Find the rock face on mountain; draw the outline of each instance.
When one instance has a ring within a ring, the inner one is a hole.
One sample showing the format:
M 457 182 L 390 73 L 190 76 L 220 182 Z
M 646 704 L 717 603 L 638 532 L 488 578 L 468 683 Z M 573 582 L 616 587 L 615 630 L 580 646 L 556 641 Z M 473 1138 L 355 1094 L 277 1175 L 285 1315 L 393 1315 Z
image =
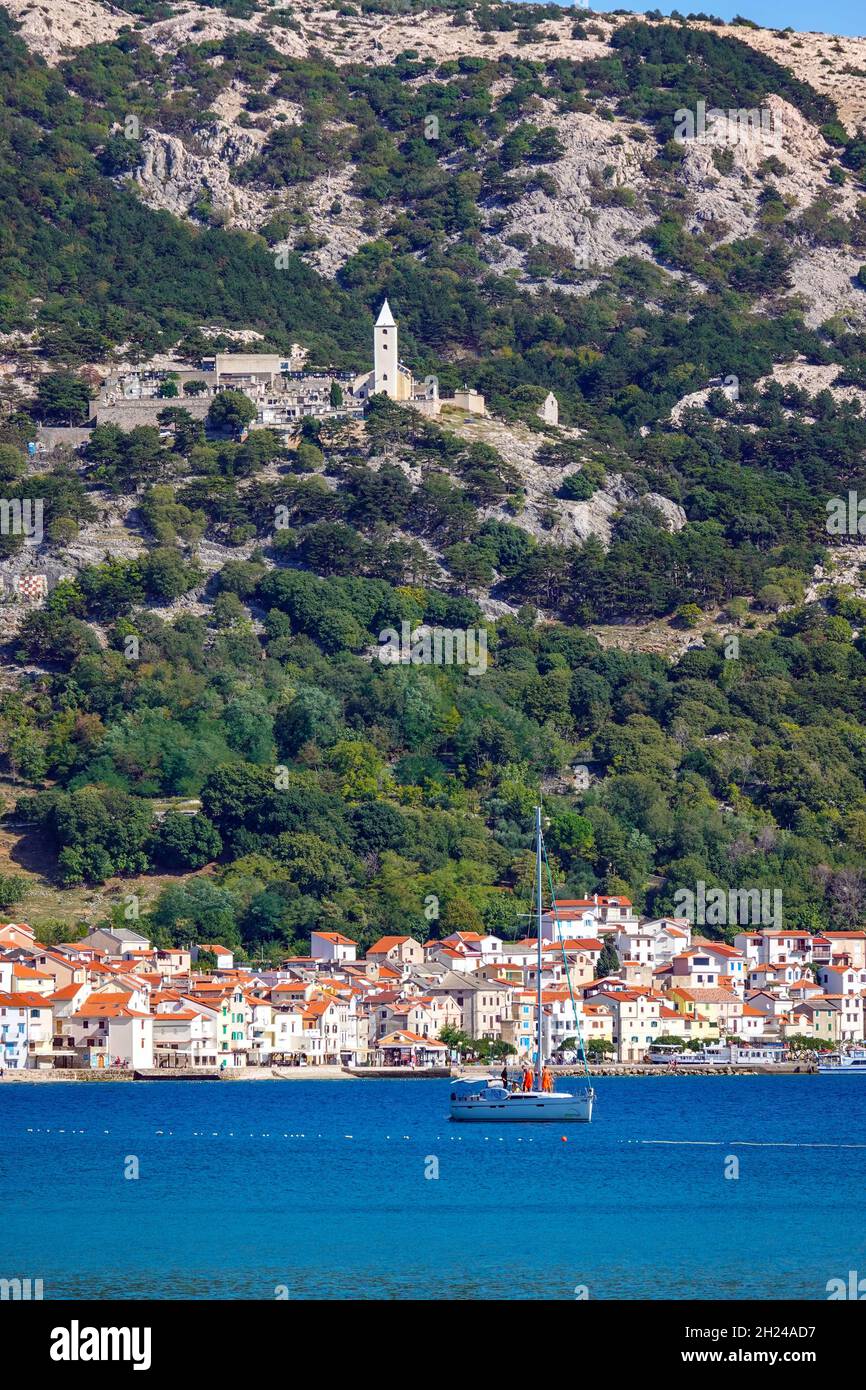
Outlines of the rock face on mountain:
M 445 61 L 463 56 L 491 57 L 520 51 L 514 33 L 481 32 L 472 25 L 455 26 L 452 14 L 437 12 L 404 15 L 340 14 L 336 6 L 314 4 L 292 11 L 291 27 L 266 27 L 269 42 L 286 54 L 305 57 L 313 48 L 326 53 L 334 62 L 388 63 L 410 47 L 420 56 Z M 264 9 L 245 19 L 182 0 L 173 6 L 173 17 L 148 23 L 114 5 L 93 0 L 6 0 L 5 8 L 23 25 L 22 37 L 50 63 L 83 46 L 112 39 L 122 28 L 133 26 L 159 51 L 173 52 L 191 41 L 202 42 L 238 32 L 256 33 L 263 30 Z M 735 28 L 737 38 L 789 68 L 798 77 L 836 100 L 841 118 L 852 131 L 866 119 L 866 38 L 776 30 L 740 25 Z M 531 46 L 533 57 L 605 57 L 611 32 L 635 15 L 587 14 L 582 26 L 593 31 L 584 38 L 572 38 L 573 19 L 545 20 L 539 27 L 543 39 Z M 690 20 L 693 27 L 717 31 L 717 26 Z
M 282 218 L 288 226 L 273 252 L 298 249 L 317 271 L 332 278 L 400 205 L 363 203 L 353 189 L 354 163 L 336 150 L 325 174 L 307 174 L 300 189 L 245 177 L 249 163 L 264 151 L 274 134 L 304 124 L 304 107 L 270 92 L 272 77 L 263 86 L 237 79 L 216 95 L 200 125 L 184 133 L 153 127 L 143 132 L 141 164 L 128 176 L 148 206 L 196 219 L 205 207 L 210 220 L 254 232 Z M 657 161 L 664 142 L 646 128 L 610 111 L 562 111 L 555 100 L 533 97 L 527 108 L 534 122 L 554 132 L 561 154 L 544 165 L 546 178 L 513 201 L 482 200 L 481 240 L 489 259 L 532 291 L 537 277 L 526 255 L 534 247 L 552 248 L 559 267 L 600 273 L 625 255 L 654 258 L 645 236 L 659 216 Z M 242 20 L 217 9 L 180 5 L 172 17 L 136 26 L 141 39 L 161 54 L 179 54 L 187 45 L 261 36 L 277 51 L 297 58 L 320 54 L 338 65 L 351 61 L 379 67 L 406 53 L 447 63 L 520 54 L 532 60 L 611 58 L 610 41 L 625 17 L 589 15 L 572 38 L 573 21 L 541 21 L 531 46 L 509 33 L 482 32 L 472 20 L 458 26 L 450 13 L 432 12 L 417 16 L 347 15 L 311 7 L 290 25 L 267 25 L 259 10 Z M 684 198 L 685 229 L 697 236 L 708 235 L 719 245 L 762 234 L 766 226 L 763 204 L 770 169 L 774 195 L 787 208 L 790 222 L 825 202 L 834 218 L 854 217 L 861 195 L 854 181 L 827 183 L 835 148 L 790 100 L 771 92 L 757 124 L 742 120 L 735 133 L 683 141 L 677 185 Z M 778 35 L 740 25 L 726 32 L 774 58 L 821 90 L 829 90 L 827 62 L 844 75 L 845 117 L 852 129 L 866 111 L 866 79 L 858 75 L 866 58 L 866 40 L 831 40 L 821 35 Z M 792 294 L 801 298 L 810 327 L 840 315 L 855 324 L 866 320 L 866 296 L 856 278 L 863 258 L 839 245 L 823 244 L 819 252 L 795 233 L 790 239 Z M 80 18 L 65 17 L 63 4 L 49 32 L 37 7 L 16 6 L 24 21 L 23 37 L 53 62 L 68 49 L 117 34 L 119 13 L 89 2 Z M 586 276 L 572 287 L 573 293 L 586 294 L 595 282 Z M 246 107 L 251 97 L 265 99 L 252 119 Z
M 383 15 L 339 12 L 338 6 L 313 4 L 292 10 L 291 27 L 265 26 L 269 41 L 282 52 L 303 57 L 316 48 L 336 62 L 387 63 L 410 48 L 420 56 L 445 61 L 463 56 L 486 57 L 525 51 L 513 32 L 482 32 L 471 24 L 455 25 L 453 14 L 434 11 L 402 15 Z M 172 52 L 192 41 L 203 42 L 236 32 L 261 33 L 266 15 L 264 8 L 245 19 L 179 0 L 171 17 L 148 23 L 114 5 L 93 0 L 6 0 L 6 9 L 22 23 L 24 39 L 51 63 L 90 43 L 112 39 L 123 27 L 134 26 L 156 50 Z M 866 119 L 866 38 L 737 25 L 736 37 L 790 69 L 795 75 L 836 100 L 841 118 L 852 131 Z M 573 19 L 546 20 L 538 26 L 542 39 L 532 44 L 532 57 L 605 57 L 611 32 L 636 16 L 587 13 L 583 22 L 586 38 L 572 38 Z M 717 26 L 690 20 L 692 27 L 717 31 Z
M 473 71 L 482 60 L 519 59 L 532 64 L 622 62 L 622 29 L 635 21 L 631 14 L 550 17 L 540 9 L 530 32 L 493 24 L 479 11 L 428 10 L 400 15 L 318 4 L 279 12 L 258 1 L 142 4 L 138 15 L 101 0 L 4 0 L 26 44 L 55 66 L 85 48 L 123 37 L 167 61 L 156 86 L 171 86 L 185 119 L 170 110 L 144 120 L 138 161 L 121 174 L 146 205 L 194 222 L 265 233 L 275 259 L 296 250 L 313 269 L 333 280 L 357 252 L 403 216 L 413 217 L 391 185 L 385 194 L 357 189 L 358 150 L 371 136 L 346 120 L 324 121 L 334 146 L 326 161 L 307 158 L 304 140 L 312 91 L 281 88 L 278 73 L 249 55 L 267 50 L 294 59 L 379 69 L 409 58 L 432 65 L 405 83 L 419 93 L 433 77 Z M 691 272 L 659 254 L 652 236 L 671 190 L 667 127 L 631 118 L 613 98 L 601 104 L 566 100 L 555 72 L 544 91 L 516 101 L 507 119 L 529 121 L 551 136 L 540 174 L 506 196 L 481 192 L 476 243 L 480 256 L 532 294 L 554 283 L 568 294 L 588 295 L 602 274 L 625 257 L 661 262 L 674 277 Z M 734 133 L 682 141 L 674 184 L 683 231 L 717 249 L 783 228 L 789 260 L 787 291 L 811 328 L 835 319 L 856 327 L 866 322 L 866 293 L 859 275 L 864 253 L 832 235 L 816 237 L 800 226 L 818 208 L 824 221 L 863 219 L 862 183 L 837 166 L 839 138 L 781 94 L 770 91 L 757 123 L 742 119 Z M 766 30 L 741 23 L 724 27 L 690 19 L 687 30 L 744 43 L 833 100 L 850 133 L 866 116 L 866 40 Z M 190 64 L 218 69 L 239 52 L 244 56 L 229 84 L 214 84 L 199 113 L 188 100 Z M 288 174 L 267 158 L 273 143 L 298 130 Z M 439 169 L 456 176 L 468 166 L 462 150 L 439 156 Z M 505 127 L 484 133 L 484 159 L 500 157 Z
M 8 0 L 5 8 L 22 26 L 21 35 L 31 48 L 50 63 L 57 63 L 65 54 L 90 44 L 111 41 L 125 25 L 131 24 L 132 16 L 109 4 L 99 3 L 95 0 Z
M 185 142 L 178 136 L 156 131 L 146 131 L 142 140 L 143 161 L 132 177 L 148 205 L 186 218 L 200 197 L 207 195 L 212 205 L 228 224 L 254 230 L 264 219 L 266 195 L 237 188 L 232 182 L 232 171 L 258 152 L 267 136 L 262 132 L 217 124 L 197 131 L 193 141 Z

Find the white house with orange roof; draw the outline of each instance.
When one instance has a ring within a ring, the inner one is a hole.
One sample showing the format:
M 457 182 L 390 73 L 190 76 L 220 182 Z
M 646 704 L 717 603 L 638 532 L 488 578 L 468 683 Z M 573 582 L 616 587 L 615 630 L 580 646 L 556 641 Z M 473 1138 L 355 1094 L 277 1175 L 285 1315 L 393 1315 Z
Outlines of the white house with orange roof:
M 772 965 L 750 965 L 746 972 L 746 990 L 762 989 L 777 990 L 784 992 L 786 998 L 791 986 L 813 978 L 805 965 L 793 963 L 779 963 Z
M 740 1024 L 740 1034 L 744 1043 L 758 1041 L 763 1038 L 767 1021 L 766 1013 L 744 999 L 742 1007 L 742 1014 Z
M 352 963 L 356 961 L 357 955 L 357 943 L 339 932 L 311 931 L 311 952 L 313 960 L 338 963 Z
M 336 1052 L 339 1062 L 345 1065 L 355 1065 L 363 1049 L 361 1043 L 363 1030 L 359 1023 L 361 994 L 353 985 L 338 979 L 322 981 L 323 993 L 336 1001 L 338 1008 L 338 1040 Z
M 275 1007 L 273 1017 L 273 1052 L 279 1059 L 295 1057 L 313 1065 L 353 1065 L 365 1059 L 368 1037 L 366 1017 L 360 1012 L 358 991 L 353 987 L 340 987 L 340 982 L 333 981 L 327 989 L 316 988 L 308 998 L 297 998 L 294 1002 L 282 1001 L 276 990 L 270 995 Z
M 580 993 L 570 992 L 567 987 L 542 990 L 542 1031 L 544 1052 L 547 1057 L 562 1050 L 565 1042 L 570 1039 L 575 1039 L 583 1029 L 583 1001 Z
M 476 932 L 457 931 L 443 938 L 443 944 L 461 951 L 471 956 L 478 956 L 483 963 L 497 962 L 503 958 L 503 940 L 491 934 L 482 935 Z
M 298 1058 L 303 1050 L 304 1022 L 304 1004 L 299 1002 L 277 1004 L 274 1009 L 274 1057 L 276 1065 Z
M 466 974 L 475 973 L 484 963 L 480 951 L 474 950 L 462 942 L 454 942 L 442 940 L 429 950 L 425 952 L 428 962 L 438 963 L 449 969 Z
M 12 966 L 11 977 L 11 989 L 13 993 L 20 991 L 30 993 L 35 992 L 46 996 L 54 992 L 55 984 L 53 976 L 44 971 L 39 970 L 21 961 L 15 961 Z
M 694 938 L 691 950 L 700 952 L 700 957 L 707 956 L 717 967 L 717 977 L 719 982 L 727 981 L 741 994 L 745 983 L 745 972 L 746 960 L 743 952 L 725 943 L 712 941 L 704 938 Z M 694 959 L 695 970 L 699 968 L 699 958 Z
M 689 948 L 691 944 L 691 924 L 687 918 L 662 916 L 658 918 L 643 920 L 640 924 L 641 932 L 652 934 L 654 944 L 653 959 L 656 966 L 664 965 L 674 956 Z
M 542 935 L 547 940 L 553 940 L 562 935 L 571 935 L 585 937 L 597 937 L 617 930 L 638 929 L 639 922 L 630 899 L 624 896 L 608 896 L 596 894 L 589 898 L 558 900 L 556 914 L 549 910 L 542 915 Z
M 817 972 L 817 979 L 825 993 L 845 995 L 860 993 L 866 988 L 866 968 L 858 967 L 837 960 L 832 963 L 819 966 Z
M 218 943 L 198 943 L 191 946 L 191 957 L 192 963 L 198 962 L 200 956 L 205 953 L 214 958 L 216 970 L 234 970 L 234 951 Z
M 153 1067 L 153 1036 L 151 1014 L 132 1010 L 120 998 L 107 996 L 101 999 L 87 998 L 70 1016 L 55 1020 L 55 1066 L 105 1068 L 119 1064 L 129 1069 Z
M 638 1062 L 642 1060 L 649 1047 L 661 1034 L 660 1012 L 662 1005 L 660 997 L 648 992 L 626 989 L 603 988 L 593 992 L 591 999 L 592 1004 L 603 1006 L 610 1011 L 612 1019 L 612 1039 L 619 1062 Z
M 338 1001 L 332 996 L 312 998 L 305 1006 L 302 1017 L 303 1023 L 302 1054 L 309 1064 L 339 1064 L 341 1060 L 339 1053 L 340 1033 L 340 1010 Z
M 85 980 L 79 983 L 73 982 L 62 986 L 47 997 L 51 1003 L 55 1018 L 67 1016 L 75 1011 L 82 1002 L 88 997 L 92 990 L 91 984 Z
M 679 985 L 685 988 L 698 987 L 717 987 L 720 971 L 719 962 L 705 951 L 693 947 L 675 956 L 670 963 L 669 989 Z
M 810 964 L 813 958 L 813 938 L 810 932 L 765 928 L 763 929 L 738 932 L 734 938 L 734 947 L 743 954 L 748 964 L 770 965 L 795 963 Z
M 249 1040 L 248 1065 L 269 1065 L 275 1048 L 275 1009 L 270 999 L 247 990 L 243 993 L 250 1010 L 250 1015 L 248 1027 Z
M 316 994 L 317 986 L 313 980 L 285 980 L 271 987 L 270 996 L 274 1005 L 285 1006 L 300 1003 L 304 1003 Z
M 175 1005 L 159 1004 L 152 1017 L 154 1048 L 154 1066 L 159 1067 L 215 1068 L 217 1064 L 216 1031 L 216 1014 L 214 1010 L 205 1010 L 180 1001 Z
M 623 928 L 618 928 L 613 936 L 613 942 L 620 960 L 631 960 L 637 964 L 646 966 L 651 970 L 656 963 L 655 950 L 655 937 L 653 933 L 643 929 L 626 932 Z

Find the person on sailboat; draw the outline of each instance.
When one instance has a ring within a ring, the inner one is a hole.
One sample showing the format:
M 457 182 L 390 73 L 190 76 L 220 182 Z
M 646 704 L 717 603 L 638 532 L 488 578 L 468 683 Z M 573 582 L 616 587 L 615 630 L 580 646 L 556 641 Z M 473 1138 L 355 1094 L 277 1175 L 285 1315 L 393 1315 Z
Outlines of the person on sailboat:
M 542 1071 L 542 1091 L 548 1093 L 552 1093 L 553 1089 L 553 1078 L 549 1067 L 545 1066 Z
M 523 1092 L 530 1092 L 533 1088 L 533 1075 L 530 1067 L 525 1067 L 523 1075 Z

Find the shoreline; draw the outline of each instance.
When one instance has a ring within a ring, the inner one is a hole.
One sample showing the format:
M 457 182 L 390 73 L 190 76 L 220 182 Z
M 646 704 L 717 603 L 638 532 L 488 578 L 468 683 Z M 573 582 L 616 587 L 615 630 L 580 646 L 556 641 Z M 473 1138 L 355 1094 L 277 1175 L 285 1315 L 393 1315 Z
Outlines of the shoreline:
M 181 1069 L 169 1069 L 144 1075 L 125 1070 L 78 1068 L 65 1068 L 54 1070 L 34 1070 L 6 1071 L 0 1078 L 0 1086 L 6 1083 L 23 1084 L 30 1082 L 41 1084 L 67 1083 L 109 1083 L 160 1084 L 165 1081 L 198 1083 L 199 1084 L 250 1081 L 343 1080 L 352 1081 L 356 1079 L 340 1066 L 324 1066 L 293 1068 L 252 1067 L 215 1073 L 204 1070 L 192 1072 Z
M 163 1082 L 266 1082 L 395 1080 L 444 1080 L 448 1078 L 425 1076 L 423 1071 L 370 1069 L 369 1076 L 354 1074 L 339 1066 L 287 1068 L 256 1067 L 228 1070 L 217 1074 L 171 1070 L 145 1075 L 136 1075 L 127 1071 L 65 1068 L 52 1071 L 25 1070 L 7 1071 L 0 1077 L 0 1084 L 113 1083 L 159 1084 Z M 589 1068 L 592 1079 L 659 1077 L 722 1076 L 754 1077 L 759 1076 L 818 1076 L 817 1070 L 804 1065 L 786 1064 L 737 1068 L 729 1066 L 677 1068 L 635 1064 Z M 482 1078 L 490 1075 L 489 1069 L 461 1068 L 452 1073 L 452 1080 Z M 564 1080 L 584 1077 L 584 1071 L 571 1068 L 561 1070 L 554 1068 L 554 1075 Z

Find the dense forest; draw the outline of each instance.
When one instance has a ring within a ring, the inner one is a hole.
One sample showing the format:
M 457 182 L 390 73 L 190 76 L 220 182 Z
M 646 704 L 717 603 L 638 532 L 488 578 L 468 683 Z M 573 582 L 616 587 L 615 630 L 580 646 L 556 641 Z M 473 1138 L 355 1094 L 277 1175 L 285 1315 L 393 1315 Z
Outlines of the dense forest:
M 3 389 L 0 476 L 46 500 L 46 553 L 60 557 L 105 506 L 132 496 L 140 551 L 81 565 L 22 621 L 5 654 L 22 675 L 0 693 L 0 745 L 28 833 L 49 847 L 57 883 L 67 888 L 152 873 L 178 875 L 142 910 L 157 941 L 217 941 L 269 959 L 306 948 L 310 928 L 338 929 L 365 945 L 386 930 L 425 936 L 466 928 L 520 936 L 531 869 L 531 809 L 543 787 L 553 868 L 562 893 L 625 892 L 646 912 L 670 910 L 682 885 L 783 887 L 785 924 L 812 930 L 860 925 L 866 903 L 865 601 L 851 588 L 809 591 L 815 565 L 828 562 L 827 499 L 865 488 L 866 418 L 858 401 L 759 380 L 796 354 L 866 386 L 866 333 L 841 318 L 807 328 L 802 305 L 786 296 L 792 243 L 866 249 L 866 212 L 842 219 L 827 205 L 798 220 L 775 193 L 772 161 L 757 173 L 762 235 L 738 240 L 688 231 L 670 116 L 698 99 L 740 108 L 779 94 L 824 131 L 833 151 L 827 182 L 864 181 L 866 145 L 843 130 L 832 102 L 732 35 L 635 21 L 616 30 L 606 59 L 533 59 L 533 33 L 543 6 L 455 6 L 486 30 L 516 29 L 525 41 L 518 57 L 433 63 L 412 53 L 377 68 L 283 55 L 261 34 L 236 33 L 161 54 L 130 28 L 51 67 L 29 52 L 1 10 L 0 333 L 29 332 L 41 372 L 32 397 Z M 447 388 L 474 385 L 497 418 L 530 429 L 551 472 L 550 530 L 561 502 L 590 500 L 614 475 L 627 488 L 605 547 L 596 536 L 567 546 L 523 525 L 526 480 L 496 448 L 375 397 L 360 423 L 305 420 L 289 445 L 270 430 L 199 419 L 168 398 L 158 427 L 98 425 L 78 453 L 29 464 L 25 449 L 37 425 L 86 420 L 91 390 L 81 368 L 123 347 L 142 359 L 169 348 L 192 363 L 209 347 L 200 324 L 260 330 L 265 346 L 308 345 L 312 362 L 360 369 L 369 359 L 369 318 L 385 295 L 399 308 L 403 353 Z M 285 211 L 254 234 L 223 227 L 205 201 L 188 221 L 146 207 L 129 183 L 140 149 L 119 131 L 127 118 L 189 136 L 233 81 L 251 90 L 244 115 L 252 124 L 283 99 L 303 108 L 299 125 L 277 125 L 236 176 L 242 188 L 298 191 L 338 160 L 351 162 L 353 194 L 386 214 L 330 281 L 296 249 L 276 273 L 272 248 L 288 234 Z M 654 140 L 651 260 L 630 253 L 596 276 L 536 246 L 532 287 L 499 270 L 487 236 L 504 207 L 545 182 L 561 152 L 554 129 L 536 121 L 541 96 L 564 111 L 628 120 Z M 486 630 L 489 669 L 382 664 L 376 650 L 381 631 L 404 622 Z M 677 660 L 603 646 L 587 627 L 672 619 L 701 638 Z M 727 373 L 739 381 L 735 404 L 719 391 L 671 424 L 675 403 Z M 543 428 L 536 410 L 549 389 L 558 395 L 564 431 Z M 148 22 L 173 12 L 162 0 L 124 6 Z M 670 528 L 650 495 L 682 506 L 686 525 Z M 242 20 L 259 8 L 248 0 L 213 5 Z M 202 543 L 227 551 L 216 571 L 201 564 Z M 0 879 L 5 907 L 20 901 L 21 883 Z M 431 113 L 440 121 L 435 151 L 419 129 Z M 76 937 L 76 923 L 57 921 L 42 934 Z M 2 555 L 15 557 L 21 537 L 1 536 Z M 574 788 L 573 767 L 587 768 L 589 786 Z

